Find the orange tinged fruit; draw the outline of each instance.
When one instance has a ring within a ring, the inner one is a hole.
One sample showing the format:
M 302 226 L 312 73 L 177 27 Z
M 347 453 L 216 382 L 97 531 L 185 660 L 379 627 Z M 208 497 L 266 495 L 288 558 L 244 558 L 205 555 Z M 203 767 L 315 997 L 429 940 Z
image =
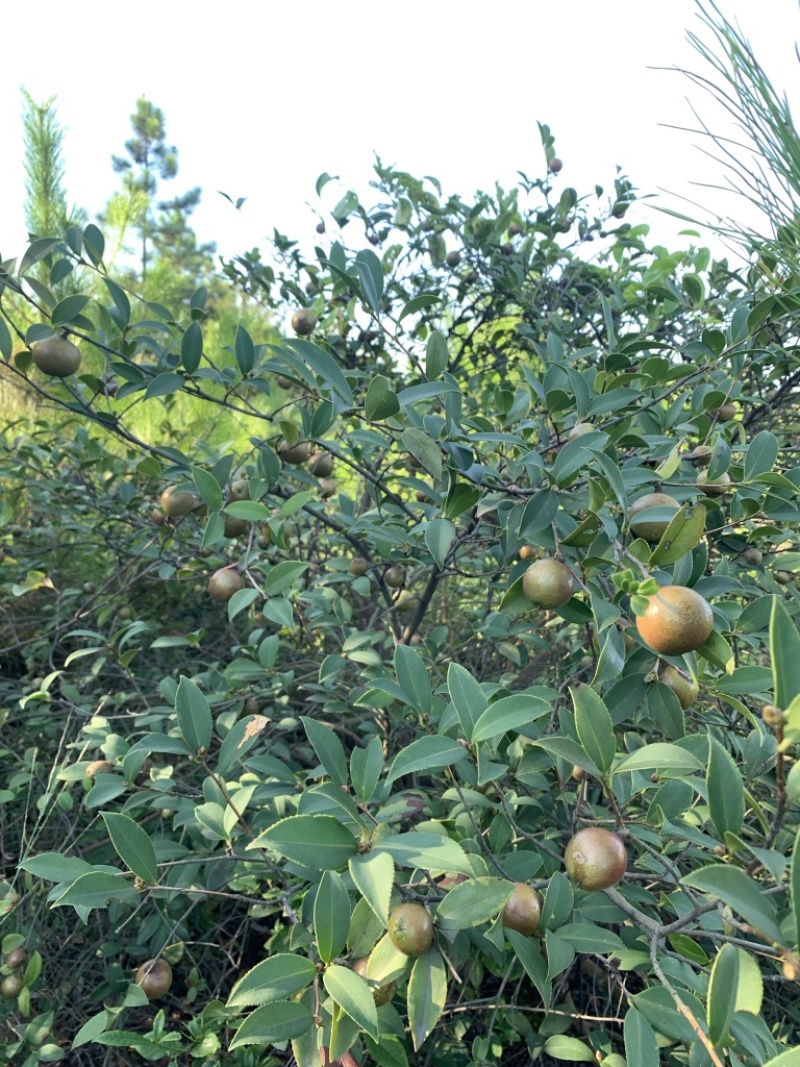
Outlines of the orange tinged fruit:
M 548 608 L 556 608 L 564 605 L 571 599 L 575 586 L 573 575 L 565 564 L 552 558 L 537 560 L 525 571 L 522 581 L 523 590 L 526 596 L 532 603 Z
M 532 935 L 537 931 L 541 918 L 543 899 L 538 891 L 526 883 L 516 883 L 504 908 L 502 920 L 503 926 L 528 936 Z
M 713 630 L 713 614 L 708 602 L 697 592 L 684 586 L 666 585 L 648 598 L 646 613 L 636 617 L 636 627 L 641 637 L 653 650 L 662 655 L 677 656 L 695 650 L 706 642 Z
M 602 827 L 588 827 L 577 832 L 570 840 L 565 851 L 565 863 L 569 877 L 585 890 L 596 890 L 605 889 L 615 885 L 623 878 L 627 865 L 627 852 L 621 837 Z

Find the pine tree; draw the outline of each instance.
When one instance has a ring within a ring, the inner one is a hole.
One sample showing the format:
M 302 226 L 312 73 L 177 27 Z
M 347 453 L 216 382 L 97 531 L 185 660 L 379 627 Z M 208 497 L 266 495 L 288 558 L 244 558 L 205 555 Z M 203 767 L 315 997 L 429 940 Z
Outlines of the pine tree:
M 26 90 L 22 89 L 23 99 L 24 161 L 26 176 L 25 222 L 31 237 L 62 236 L 69 225 L 80 222 L 85 215 L 77 210 L 68 211 L 64 180 L 64 168 L 62 157 L 64 130 L 57 117 L 54 106 L 55 97 L 51 97 L 42 104 L 37 104 Z

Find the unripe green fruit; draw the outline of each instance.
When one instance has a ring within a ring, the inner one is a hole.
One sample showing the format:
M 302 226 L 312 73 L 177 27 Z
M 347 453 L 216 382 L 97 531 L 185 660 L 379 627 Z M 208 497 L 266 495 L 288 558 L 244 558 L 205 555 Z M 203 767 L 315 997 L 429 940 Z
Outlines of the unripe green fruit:
M 694 679 L 687 673 L 670 664 L 663 667 L 658 676 L 658 680 L 672 690 L 684 710 L 691 706 L 699 694 L 699 687 Z
M 78 371 L 81 361 L 81 355 L 78 347 L 64 337 L 52 336 L 31 344 L 31 350 L 34 363 L 42 372 L 51 376 L 62 378 L 69 376 Z
M 409 614 L 416 610 L 420 603 L 420 598 L 411 593 L 407 590 L 402 590 L 397 597 L 393 604 L 394 609 L 400 614 Z
M 168 487 L 162 493 L 160 499 L 161 508 L 168 517 L 181 517 L 198 508 L 202 503 L 202 499 L 195 494 L 188 491 L 179 491 L 172 487 Z
M 625 872 L 627 865 L 627 854 L 624 843 L 615 833 L 600 827 L 590 827 L 578 831 L 570 840 L 565 851 L 565 863 L 569 876 L 584 890 L 595 890 L 606 889 L 619 883 Z
M 748 564 L 752 566 L 757 566 L 761 564 L 763 560 L 763 555 L 762 551 L 755 547 L 749 547 L 743 552 L 742 559 Z
M 503 911 L 502 923 L 504 927 L 514 930 L 529 937 L 537 931 L 541 918 L 543 899 L 538 891 L 526 883 L 519 882 L 515 885 Z
M 358 577 L 363 576 L 367 573 L 369 566 L 368 561 L 362 557 L 358 556 L 351 561 L 349 568 L 350 573 Z
M 230 502 L 245 501 L 250 500 L 250 487 L 248 479 L 241 478 L 235 480 L 230 484 L 228 492 L 228 498 Z
M 316 313 L 309 309 L 300 309 L 293 314 L 291 322 L 292 328 L 298 336 L 307 336 L 311 334 L 315 328 L 318 322 L 318 317 Z
M 171 987 L 173 979 L 173 974 L 171 966 L 166 960 L 160 958 L 145 962 L 138 968 L 135 978 L 135 982 L 144 992 L 149 1000 L 163 996 Z
M 708 479 L 708 470 L 700 470 L 697 476 L 696 483 L 697 487 L 703 490 L 707 496 L 720 496 L 725 494 L 730 487 L 731 483 L 730 475 L 725 471 L 713 479 Z
M 460 265 L 461 260 L 461 256 L 459 252 L 455 251 L 452 251 L 447 254 L 446 258 L 446 262 L 449 267 L 454 268 Z
M 315 476 L 319 478 L 328 478 L 332 473 L 334 464 L 332 455 L 327 452 L 322 452 L 311 456 L 308 463 L 308 470 Z
M 657 544 L 668 527 L 670 520 L 651 520 L 645 519 L 638 522 L 635 521 L 637 515 L 650 508 L 671 508 L 676 514 L 680 507 L 679 502 L 672 496 L 659 492 L 647 494 L 635 501 L 628 510 L 628 519 L 631 531 L 636 537 L 640 537 L 652 544 Z
M 330 499 L 336 492 L 338 487 L 335 479 L 329 478 L 321 478 L 319 481 L 318 487 L 320 495 L 323 499 Z
M 732 402 L 728 402 L 715 409 L 711 409 L 710 414 L 716 417 L 718 421 L 723 422 L 732 421 L 736 416 L 738 412 L 738 405 Z
M 221 602 L 229 601 L 235 593 L 245 587 L 245 581 L 241 574 L 230 568 L 221 568 L 212 574 L 208 584 L 208 591 L 212 598 Z
M 239 536 L 248 530 L 249 524 L 245 519 L 238 518 L 226 513 L 224 517 L 224 536 L 227 538 L 234 538 Z
M 553 173 L 559 173 L 563 166 L 562 162 L 558 157 L 554 157 L 548 161 L 548 166 L 549 170 Z
M 405 578 L 405 573 L 404 568 L 398 565 L 395 565 L 388 568 L 384 573 L 384 580 L 387 586 L 391 588 L 400 588 L 404 584 Z
M 773 577 L 776 582 L 781 585 L 789 585 L 793 580 L 793 573 L 783 570 L 775 570 L 773 573 Z
M 411 957 L 418 957 L 430 948 L 433 940 L 433 921 L 428 911 L 423 905 L 416 903 L 404 903 L 395 908 L 389 917 L 388 932 L 391 940 L 398 950 Z
M 2 995 L 8 998 L 17 998 L 24 987 L 24 983 L 21 977 L 17 975 L 8 975 L 2 981 L 0 985 L 0 991 Z
M 636 617 L 637 630 L 644 641 L 655 651 L 663 655 L 676 656 L 695 650 L 705 643 L 713 629 L 713 614 L 707 601 L 695 591 L 684 586 L 666 585 L 656 593 L 648 597 L 648 606 L 644 615 Z
M 565 605 L 571 598 L 574 591 L 574 578 L 568 567 L 558 560 L 547 558 L 535 562 L 525 571 L 522 581 L 523 590 L 526 596 L 532 603 L 548 608 L 555 608 Z
M 282 461 L 291 465 L 300 465 L 307 462 L 310 455 L 311 447 L 308 441 L 299 441 L 290 447 L 284 440 L 279 444 L 278 453 Z
M 577 422 L 570 430 L 568 434 L 568 440 L 572 441 L 581 436 L 588 433 L 594 432 L 596 428 L 591 423 L 585 422 Z
M 27 961 L 27 950 L 23 947 L 18 947 L 11 950 L 6 957 L 6 965 L 13 969 L 17 969 L 23 966 Z

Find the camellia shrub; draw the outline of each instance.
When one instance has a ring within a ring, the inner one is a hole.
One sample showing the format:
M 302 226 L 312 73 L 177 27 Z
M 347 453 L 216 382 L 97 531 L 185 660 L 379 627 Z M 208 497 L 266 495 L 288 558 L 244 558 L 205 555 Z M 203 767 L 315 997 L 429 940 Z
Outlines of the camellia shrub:
M 105 271 L 103 234 L 93 225 L 37 241 L 0 275 L 0 343 L 6 380 L 26 388 L 33 414 L 7 429 L 0 459 L 2 535 L 3 898 L 3 1062 L 131 1063 L 131 1058 L 197 1064 L 383 1065 L 593 1062 L 615 1067 L 791 1064 L 797 1054 L 800 882 L 795 746 L 800 736 L 800 636 L 797 629 L 796 298 L 768 291 L 765 276 L 713 262 L 703 247 L 672 254 L 625 221 L 631 184 L 580 197 L 543 126 L 543 174 L 467 200 L 378 163 L 371 206 L 347 192 L 307 242 L 277 236 L 271 264 L 254 251 L 224 264 L 226 283 L 263 307 L 263 337 L 240 325 L 222 348 L 205 343 L 216 310 L 203 289 L 178 308 L 143 302 Z M 228 445 L 183 437 L 174 413 L 185 396 L 216 426 L 234 426 Z

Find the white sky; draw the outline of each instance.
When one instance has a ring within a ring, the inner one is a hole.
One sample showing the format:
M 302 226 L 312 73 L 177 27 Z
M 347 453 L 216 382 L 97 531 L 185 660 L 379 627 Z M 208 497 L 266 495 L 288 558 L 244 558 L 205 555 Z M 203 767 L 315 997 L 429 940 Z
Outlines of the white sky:
M 274 0 L 233 0 L 213 7 L 166 0 L 139 0 L 131 8 L 93 0 L 42 0 L 33 8 L 8 4 L 0 46 L 0 139 L 4 157 L 0 175 L 0 255 L 17 255 L 25 245 L 20 85 L 40 101 L 56 94 L 59 119 L 67 130 L 64 152 L 68 198 L 96 215 L 119 184 L 109 157 L 123 153 L 136 100 L 143 93 L 165 112 L 168 142 L 179 147 L 179 177 L 160 188 L 165 199 L 200 184 L 205 196 L 193 219 L 201 240 L 215 239 L 226 256 L 258 245 L 276 228 L 294 237 L 311 235 L 316 219 L 305 205 L 316 202 L 314 180 L 324 170 L 341 175 L 343 186 L 366 187 L 375 153 L 406 171 L 440 177 L 446 194 L 515 183 L 517 169 L 538 175 L 544 167 L 536 120 L 549 124 L 564 165 L 560 180 L 586 194 L 598 183 L 610 188 L 618 163 L 642 193 L 670 190 L 721 207 L 712 192 L 692 190 L 689 181 L 719 182 L 722 171 L 695 147 L 702 139 L 660 124 L 694 125 L 686 96 L 710 117 L 713 104 L 681 74 L 647 68 L 680 66 L 709 73 L 684 37 L 687 26 L 707 37 L 692 0 L 494 0 L 471 4 L 447 0 L 318 0 L 281 4 Z M 726 16 L 737 19 L 777 88 L 793 87 L 799 66 L 792 50 L 800 30 L 797 0 L 718 0 Z M 675 244 L 680 224 L 639 207 L 627 220 L 647 219 L 663 242 Z M 248 198 L 238 214 L 215 190 Z M 323 205 L 329 210 L 344 189 L 330 186 Z M 656 202 L 680 205 L 662 194 Z

